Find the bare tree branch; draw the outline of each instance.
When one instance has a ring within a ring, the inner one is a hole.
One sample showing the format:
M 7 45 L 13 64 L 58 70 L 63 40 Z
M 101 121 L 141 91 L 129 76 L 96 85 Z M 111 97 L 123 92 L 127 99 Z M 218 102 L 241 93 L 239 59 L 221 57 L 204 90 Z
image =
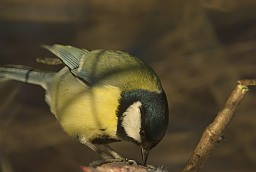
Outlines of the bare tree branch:
M 228 99 L 223 109 L 219 112 L 214 120 L 205 130 L 198 144 L 183 170 L 183 172 L 194 172 L 199 171 L 204 164 L 212 153 L 215 148 L 222 139 L 223 134 L 227 126 L 233 117 L 236 109 L 241 102 L 245 96 L 248 90 L 248 86 L 256 86 L 256 80 L 240 80 Z
M 151 167 L 147 166 L 144 166 L 136 164 L 129 164 L 126 162 L 112 162 L 110 163 L 104 163 L 98 166 L 94 167 L 90 167 L 82 166 L 81 168 L 83 172 L 106 172 L 104 171 L 118 172 L 122 171 L 123 172 L 129 172 L 133 171 L 140 172 L 167 172 L 167 170 L 161 167 L 156 168 L 152 166 Z
M 62 61 L 58 58 L 44 57 L 38 57 L 37 59 L 36 57 L 36 62 L 39 63 L 45 64 L 48 65 L 57 65 L 62 64 Z

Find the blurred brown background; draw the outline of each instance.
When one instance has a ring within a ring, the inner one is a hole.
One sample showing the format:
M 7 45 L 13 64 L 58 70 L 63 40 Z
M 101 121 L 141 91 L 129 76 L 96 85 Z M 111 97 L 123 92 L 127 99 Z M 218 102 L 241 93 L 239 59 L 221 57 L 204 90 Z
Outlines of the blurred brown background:
M 157 166 L 162 164 L 170 171 L 177 171 L 181 170 L 197 143 L 204 129 L 213 119 L 235 86 L 237 79 L 256 78 L 256 0 L 224 1 L 219 0 L 197 1 L 186 0 L 182 1 L 168 1 L 144 0 L 138 1 L 100 0 L 0 0 L 0 65 L 7 64 L 19 64 L 31 66 L 37 68 L 57 71 L 62 66 L 48 66 L 36 63 L 36 57 L 51 56 L 48 52 L 39 47 L 43 44 L 67 44 L 89 49 L 89 50 L 98 48 L 123 50 L 141 58 L 153 66 L 160 77 L 168 96 L 170 107 L 170 125 L 165 138 L 150 154 L 149 163 Z M 80 172 L 79 165 L 85 165 L 99 158 L 96 154 L 81 144 L 75 139 L 68 137 L 59 126 L 44 100 L 44 92 L 40 87 L 16 82 L 0 82 L 0 155 L 3 172 L 19 171 L 50 172 Z M 226 131 L 224 140 L 202 170 L 209 172 L 240 172 L 256 170 L 256 89 L 252 88 L 239 108 L 234 119 Z M 140 161 L 140 149 L 131 144 L 122 143 L 112 145 L 123 155 Z

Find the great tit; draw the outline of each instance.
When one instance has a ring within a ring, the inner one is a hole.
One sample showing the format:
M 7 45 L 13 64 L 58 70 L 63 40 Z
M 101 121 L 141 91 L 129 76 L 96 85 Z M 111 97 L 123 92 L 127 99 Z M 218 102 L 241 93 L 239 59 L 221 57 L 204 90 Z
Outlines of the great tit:
M 57 56 L 66 65 L 58 72 L 48 72 L 36 70 L 22 66 L 16 66 L 0 67 L 0 77 L 10 79 L 21 81 L 42 86 L 46 91 L 46 101 L 49 105 L 51 111 L 59 122 L 64 131 L 71 135 L 79 138 L 80 142 L 86 145 L 106 158 L 121 158 L 118 154 L 110 148 L 107 144 L 112 142 L 123 141 L 132 142 L 141 147 L 142 160 L 145 166 L 148 158 L 149 151 L 161 141 L 165 134 L 167 129 L 169 118 L 168 102 L 160 81 L 158 77 L 151 67 L 143 62 L 138 58 L 121 51 L 107 50 L 94 50 L 90 51 L 69 46 L 59 45 L 43 46 Z M 98 144 L 106 145 L 104 150 L 98 148 Z

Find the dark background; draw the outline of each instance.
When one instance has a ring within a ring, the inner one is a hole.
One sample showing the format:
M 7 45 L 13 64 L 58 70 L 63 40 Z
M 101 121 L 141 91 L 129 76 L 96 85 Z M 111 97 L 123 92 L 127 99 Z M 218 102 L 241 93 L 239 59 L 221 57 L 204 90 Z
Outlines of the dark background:
M 53 56 L 48 52 L 39 47 L 43 44 L 67 44 L 91 50 L 101 48 L 123 50 L 141 58 L 151 65 L 160 77 L 167 94 L 170 106 L 170 123 L 167 134 L 160 144 L 152 150 L 149 159 L 149 163 L 158 166 L 162 165 L 170 171 L 180 171 L 191 154 L 199 139 L 204 129 L 214 118 L 219 110 L 224 104 L 239 79 L 256 78 L 256 0 L 224 1 L 219 0 L 197 1 L 186 0 L 182 1 L 132 0 L 128 1 L 112 0 L 23 0 L 0 0 L 0 65 L 7 64 L 18 64 L 30 66 L 41 69 L 57 71 L 62 66 L 49 66 L 35 62 L 37 57 Z M 44 91 L 40 87 L 16 82 L 0 82 L 0 155 L 3 172 L 19 171 L 50 172 L 63 171 L 80 171 L 80 166 L 99 159 L 98 155 L 79 143 L 76 139 L 68 137 L 61 129 L 44 100 Z M 225 139 L 217 149 L 202 170 L 209 172 L 240 172 L 256 170 L 256 89 L 252 87 L 237 111 L 235 117 L 225 133 Z M 140 161 L 140 151 L 138 147 L 128 143 L 120 143 L 112 145 L 122 155 Z

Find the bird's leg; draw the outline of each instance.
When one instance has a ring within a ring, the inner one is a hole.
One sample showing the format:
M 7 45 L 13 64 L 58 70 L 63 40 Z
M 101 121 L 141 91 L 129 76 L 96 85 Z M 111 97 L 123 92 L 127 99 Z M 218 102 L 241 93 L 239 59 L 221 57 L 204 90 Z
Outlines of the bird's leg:
M 106 144 L 104 145 L 103 145 L 110 155 L 111 155 L 116 159 L 125 159 L 115 151 L 114 151 L 112 147 L 107 144 Z
M 113 159 L 113 157 L 109 155 L 100 149 L 96 146 L 90 142 L 89 142 L 83 137 L 79 139 L 81 143 L 85 145 L 97 153 L 102 157 L 102 159 L 106 160 L 111 159 Z
M 114 151 L 110 146 L 106 144 L 107 145 L 101 145 L 103 149 L 104 149 L 108 152 L 105 152 L 101 149 L 90 142 L 89 142 L 83 137 L 79 139 L 81 143 L 85 145 L 97 153 L 101 156 L 103 160 L 97 161 L 95 161 L 91 163 L 90 164 L 91 167 L 96 167 L 101 165 L 105 163 L 122 162 L 123 162 L 127 163 L 131 165 L 132 164 L 137 164 L 136 161 L 127 159 L 124 158 Z
M 124 158 L 115 151 L 113 149 L 110 145 L 106 144 L 105 145 L 101 145 L 103 146 L 105 150 L 107 150 L 110 155 L 114 157 L 115 158 L 110 161 L 111 162 L 124 162 L 131 165 L 133 164 L 133 165 L 137 164 L 135 165 L 139 164 L 134 160 L 129 159 L 125 158 Z

